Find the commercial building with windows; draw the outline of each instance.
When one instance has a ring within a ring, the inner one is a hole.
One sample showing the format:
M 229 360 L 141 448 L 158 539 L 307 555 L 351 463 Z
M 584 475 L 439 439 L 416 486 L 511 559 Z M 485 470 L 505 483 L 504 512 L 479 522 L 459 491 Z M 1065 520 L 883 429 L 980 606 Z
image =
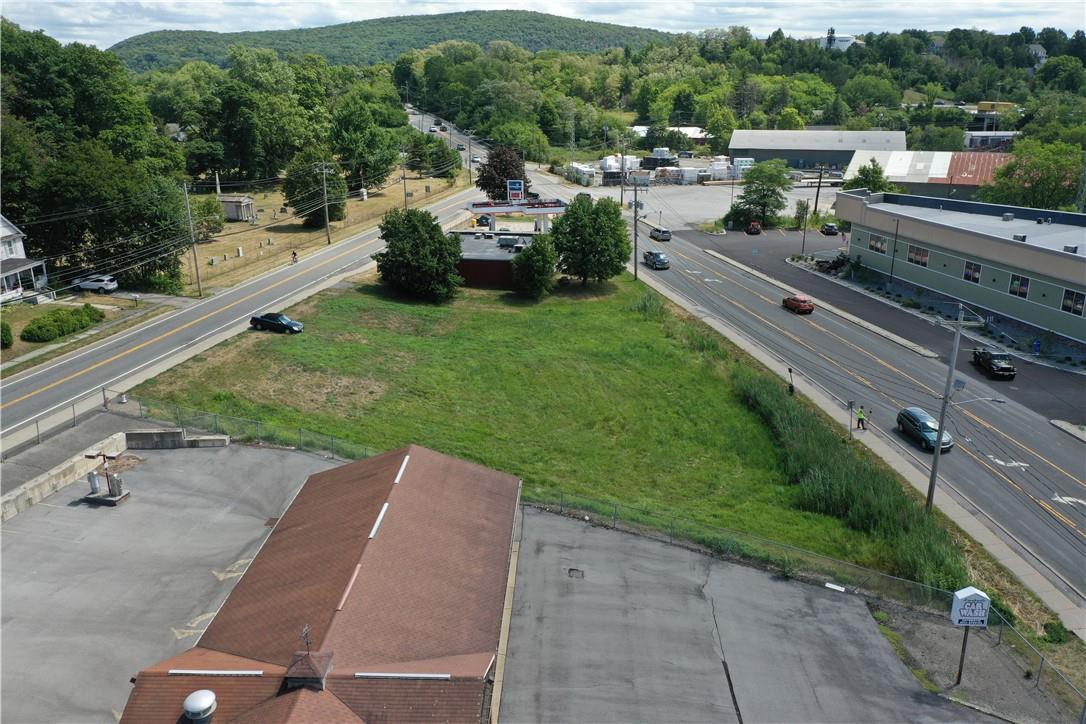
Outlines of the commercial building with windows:
M 1082 342 L 1086 342 L 1084 306 L 1086 299 L 1086 214 L 1042 210 L 958 200 L 884 193 L 872 194 L 861 188 L 837 193 L 837 217 L 852 224 L 848 255 L 867 269 L 961 300 L 979 312 L 1005 317 Z

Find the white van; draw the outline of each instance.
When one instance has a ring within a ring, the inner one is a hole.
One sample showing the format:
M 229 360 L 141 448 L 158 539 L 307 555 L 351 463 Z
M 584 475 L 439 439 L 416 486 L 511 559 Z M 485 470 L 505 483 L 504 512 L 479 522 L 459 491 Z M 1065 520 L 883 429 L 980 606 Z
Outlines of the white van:
M 670 230 L 665 228 L 654 228 L 650 232 L 650 237 L 655 240 L 660 241 L 670 241 L 672 237 L 672 234 Z

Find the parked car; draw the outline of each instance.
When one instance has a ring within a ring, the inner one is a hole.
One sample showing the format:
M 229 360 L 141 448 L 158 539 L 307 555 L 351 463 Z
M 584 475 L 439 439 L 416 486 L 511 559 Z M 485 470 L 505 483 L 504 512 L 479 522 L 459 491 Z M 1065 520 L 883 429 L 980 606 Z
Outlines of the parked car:
M 448 131 L 448 127 L 444 124 L 441 124 L 439 128 L 441 132 L 446 132 Z
M 666 254 L 662 252 L 652 250 L 643 252 L 643 260 L 646 265 L 653 269 L 669 269 L 670 265 L 670 261 Z
M 783 299 L 782 306 L 798 314 L 809 314 L 813 312 L 815 308 L 813 301 L 808 296 L 802 295 L 791 295 Z
M 838 235 L 839 231 L 837 225 L 833 223 L 826 223 L 821 226 L 820 230 L 822 234 L 832 236 Z
M 956 101 L 955 105 L 960 107 L 968 104 L 963 100 L 958 100 L 960 101 Z
M 119 286 L 114 277 L 107 275 L 91 275 L 79 278 L 72 282 L 74 288 L 85 291 L 93 291 L 99 294 L 103 294 L 117 290 Z
M 987 377 L 1012 380 L 1016 377 L 1016 369 L 1009 354 L 986 348 L 974 348 L 972 357 L 973 363 L 985 372 Z
M 474 164 L 481 164 L 482 162 L 480 156 L 476 155 L 471 156 L 471 163 Z
M 750 235 L 757 235 L 762 233 L 762 227 L 760 221 L 750 221 L 746 229 L 746 233 Z
M 476 220 L 476 226 L 489 226 L 491 222 L 491 217 L 488 215 L 480 215 Z
M 650 232 L 650 237 L 658 241 L 671 241 L 672 237 L 672 234 L 670 230 L 665 228 L 654 228 Z
M 679 151 L 678 158 L 693 158 L 694 156 L 693 151 Z
M 301 333 L 304 327 L 303 323 L 291 319 L 284 314 L 280 313 L 266 313 L 252 317 L 249 324 L 256 330 L 266 330 L 292 334 Z
M 438 127 L 436 126 L 430 126 L 428 130 L 429 130 L 430 133 L 437 133 L 438 131 Z
M 925 450 L 934 451 L 935 443 L 938 433 L 938 421 L 920 407 L 910 407 L 901 409 L 897 416 L 898 429 L 905 435 L 913 439 Z M 947 452 L 953 447 L 954 442 L 950 434 L 944 430 L 940 446 L 942 452 Z
M 465 144 L 461 143 L 457 143 L 456 148 L 458 151 L 462 151 L 466 150 L 466 148 Z

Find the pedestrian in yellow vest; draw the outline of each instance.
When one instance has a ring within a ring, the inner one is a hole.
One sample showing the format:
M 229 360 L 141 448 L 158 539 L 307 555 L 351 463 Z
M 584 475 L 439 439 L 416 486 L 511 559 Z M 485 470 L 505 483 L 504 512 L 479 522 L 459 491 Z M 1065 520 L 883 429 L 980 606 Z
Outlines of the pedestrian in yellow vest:
M 866 414 L 863 406 L 860 406 L 857 412 L 857 429 L 866 430 Z

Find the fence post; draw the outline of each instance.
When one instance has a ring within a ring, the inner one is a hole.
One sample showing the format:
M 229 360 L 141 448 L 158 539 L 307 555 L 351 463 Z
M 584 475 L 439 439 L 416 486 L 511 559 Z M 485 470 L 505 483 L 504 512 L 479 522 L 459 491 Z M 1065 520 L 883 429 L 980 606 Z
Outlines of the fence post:
M 73 403 L 72 406 L 72 427 L 76 427 L 76 410 L 75 403 Z
M 564 492 L 560 492 L 560 513 L 564 513 Z
M 668 525 L 669 543 L 673 541 L 673 535 L 674 517 L 670 517 Z
M 334 461 L 335 457 L 335 436 L 329 435 L 330 443 L 330 447 L 331 457 Z
M 1036 678 L 1035 688 L 1039 688 L 1041 680 L 1042 673 L 1044 669 L 1044 664 L 1046 659 L 1042 656 L 1040 656 L 1040 661 Z
M 35 420 L 36 436 L 36 444 L 41 444 L 40 424 L 40 420 Z
M 179 405 L 175 405 L 175 415 L 178 427 L 182 427 L 182 421 L 180 407 Z
M 612 528 L 615 529 L 617 528 L 617 503 L 613 503 L 613 507 Z
M 139 407 L 139 414 L 140 418 L 144 418 L 144 412 L 141 400 L 137 399 L 137 400 Z
M 107 391 L 105 387 L 102 388 L 103 404 L 103 408 L 108 411 L 108 398 Z
M 999 629 L 999 633 L 997 639 L 997 647 L 1001 645 L 1003 634 L 1004 629 L 1006 624 L 1006 622 L 1002 620 L 1002 616 L 1000 616 L 1001 622 Z

